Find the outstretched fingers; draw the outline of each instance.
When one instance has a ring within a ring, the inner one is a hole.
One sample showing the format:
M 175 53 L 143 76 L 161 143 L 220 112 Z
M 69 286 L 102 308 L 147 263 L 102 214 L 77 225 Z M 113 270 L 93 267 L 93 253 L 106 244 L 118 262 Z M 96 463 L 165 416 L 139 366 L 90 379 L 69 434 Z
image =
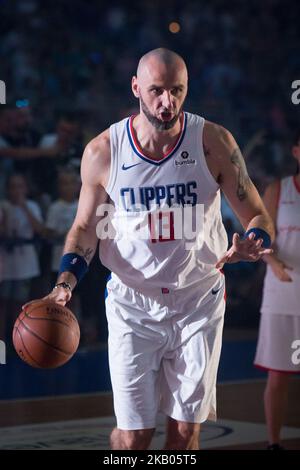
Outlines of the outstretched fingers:
M 265 249 L 259 252 L 259 254 L 260 256 L 267 255 L 274 253 L 274 250 L 272 249 Z
M 228 250 L 223 256 L 223 257 L 219 259 L 215 267 L 218 269 L 222 269 L 224 265 L 224 264 L 228 262 L 231 256 L 230 250 Z

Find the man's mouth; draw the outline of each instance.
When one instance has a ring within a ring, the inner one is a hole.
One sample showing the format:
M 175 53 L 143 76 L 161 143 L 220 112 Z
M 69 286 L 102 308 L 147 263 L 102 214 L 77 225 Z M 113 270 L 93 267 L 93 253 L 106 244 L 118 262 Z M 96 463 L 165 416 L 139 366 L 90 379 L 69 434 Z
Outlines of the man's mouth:
M 164 112 L 160 113 L 160 115 L 163 121 L 169 121 L 171 120 L 173 116 L 171 112 Z

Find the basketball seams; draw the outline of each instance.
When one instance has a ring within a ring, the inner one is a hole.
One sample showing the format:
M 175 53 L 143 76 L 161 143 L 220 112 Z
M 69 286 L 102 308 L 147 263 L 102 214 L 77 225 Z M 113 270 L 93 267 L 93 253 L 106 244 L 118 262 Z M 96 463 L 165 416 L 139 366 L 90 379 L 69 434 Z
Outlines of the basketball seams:
M 39 302 L 38 301 L 36 305 L 32 305 L 32 308 L 30 308 L 30 313 L 37 309 L 38 308 L 40 308 L 42 303 L 42 301 Z M 23 308 L 21 314 L 23 311 L 25 315 L 29 314 L 27 313 L 27 309 L 25 308 L 24 310 Z
M 24 323 L 22 322 L 24 321 L 20 321 L 20 324 L 31 334 L 45 344 L 51 348 L 67 356 L 70 356 L 70 353 L 59 348 L 49 343 L 43 339 L 39 336 Z
M 70 324 L 64 322 L 60 320 L 54 318 L 36 317 L 32 317 L 31 315 L 26 313 L 26 318 L 28 318 L 32 320 L 44 320 L 58 323 L 63 325 L 67 327 L 70 327 Z M 72 323 L 73 321 L 75 325 L 75 323 L 73 319 L 72 318 Z M 23 322 L 23 319 L 22 320 Z
M 33 305 L 32 306 L 28 312 L 26 308 L 22 310 L 21 314 L 23 311 L 26 316 L 31 316 L 28 314 L 30 314 L 43 305 L 45 301 L 43 300 L 40 301 Z M 58 304 L 53 301 L 51 301 L 51 305 L 52 303 L 55 308 L 61 307 L 68 311 L 69 314 L 72 319 L 74 315 L 73 314 L 67 307 L 63 307 L 59 304 Z
M 75 353 L 78 347 L 80 338 L 80 328 L 76 317 L 71 310 L 52 301 L 42 299 L 23 308 L 15 322 L 12 338 L 17 354 L 29 365 L 43 369 L 47 369 L 59 367 L 67 362 Z
M 18 328 L 19 327 L 15 327 L 16 332 L 17 332 L 22 343 L 24 349 L 26 353 L 35 364 L 40 368 L 42 368 L 41 367 L 37 361 L 35 361 L 29 352 L 27 348 L 24 343 L 22 336 Z M 27 362 L 25 358 L 22 359 L 29 365 L 32 365 Z

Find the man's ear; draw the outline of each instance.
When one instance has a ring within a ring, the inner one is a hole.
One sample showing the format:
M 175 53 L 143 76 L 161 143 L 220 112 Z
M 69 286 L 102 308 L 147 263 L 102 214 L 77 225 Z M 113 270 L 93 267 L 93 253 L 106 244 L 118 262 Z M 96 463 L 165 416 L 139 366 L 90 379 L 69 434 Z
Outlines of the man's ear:
M 139 89 L 137 81 L 137 77 L 135 76 L 133 76 L 132 79 L 132 91 L 135 97 L 138 98 L 139 98 L 140 94 L 139 96 Z

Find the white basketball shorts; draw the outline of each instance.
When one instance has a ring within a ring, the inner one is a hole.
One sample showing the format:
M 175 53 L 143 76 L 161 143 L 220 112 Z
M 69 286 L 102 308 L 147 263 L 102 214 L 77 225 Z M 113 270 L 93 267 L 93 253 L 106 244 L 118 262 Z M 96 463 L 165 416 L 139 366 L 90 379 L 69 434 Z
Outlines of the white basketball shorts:
M 258 367 L 269 370 L 281 372 L 300 373 L 300 316 L 298 315 L 263 313 L 260 320 L 259 337 L 254 364 Z
M 166 291 L 166 289 L 153 289 L 153 294 L 145 296 L 140 292 L 125 285 L 115 276 L 107 284 L 106 310 L 109 333 L 109 361 L 114 400 L 114 406 L 118 429 L 126 430 L 155 428 L 157 412 L 161 411 L 176 420 L 200 424 L 208 419 L 216 420 L 216 379 L 221 349 L 223 322 L 225 307 L 225 277 L 220 273 L 214 278 L 212 288 L 199 299 L 200 285 L 179 291 Z

